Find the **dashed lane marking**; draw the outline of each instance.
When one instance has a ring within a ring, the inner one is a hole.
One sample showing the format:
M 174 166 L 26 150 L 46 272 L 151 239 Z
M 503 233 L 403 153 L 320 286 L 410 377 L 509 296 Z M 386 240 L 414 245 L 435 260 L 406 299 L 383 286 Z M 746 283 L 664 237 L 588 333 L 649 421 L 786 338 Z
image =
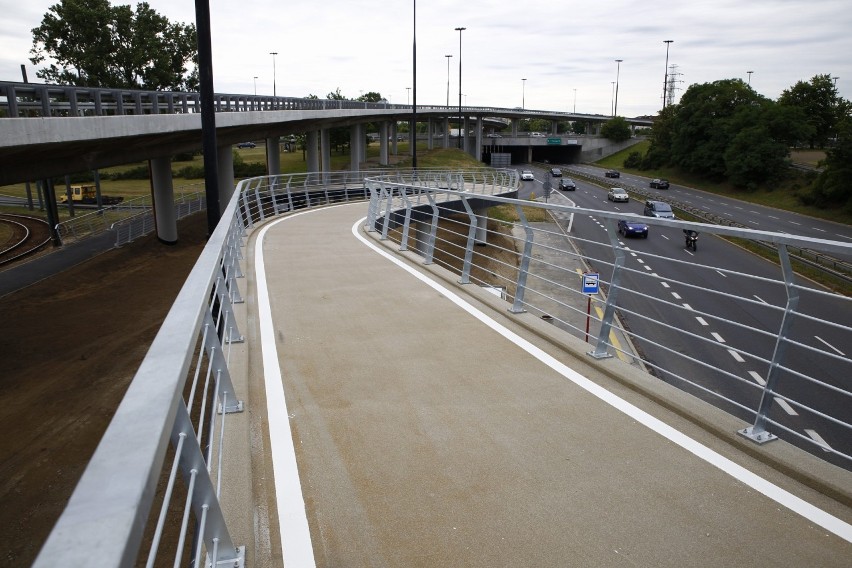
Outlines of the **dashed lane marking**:
M 845 353 L 839 349 L 818 336 L 814 336 L 815 338 L 837 353 L 842 356 L 845 356 Z
M 741 355 L 736 351 L 732 349 L 729 349 L 728 351 L 734 359 L 738 362 L 745 362 L 745 361 Z
M 825 440 L 815 431 L 811 429 L 805 429 L 804 431 L 819 445 L 822 447 L 823 451 L 827 452 L 831 451 L 831 448 Z
M 711 334 L 717 342 L 722 343 L 727 343 L 724 339 L 719 333 L 715 332 L 711 332 Z

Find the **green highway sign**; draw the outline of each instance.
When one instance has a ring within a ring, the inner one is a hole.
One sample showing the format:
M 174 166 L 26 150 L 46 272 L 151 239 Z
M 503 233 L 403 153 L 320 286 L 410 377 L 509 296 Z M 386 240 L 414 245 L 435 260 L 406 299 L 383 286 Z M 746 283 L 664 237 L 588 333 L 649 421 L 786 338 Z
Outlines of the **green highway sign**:
M 561 138 L 548 138 L 547 140 L 547 144 L 550 145 L 560 145 L 561 143 Z

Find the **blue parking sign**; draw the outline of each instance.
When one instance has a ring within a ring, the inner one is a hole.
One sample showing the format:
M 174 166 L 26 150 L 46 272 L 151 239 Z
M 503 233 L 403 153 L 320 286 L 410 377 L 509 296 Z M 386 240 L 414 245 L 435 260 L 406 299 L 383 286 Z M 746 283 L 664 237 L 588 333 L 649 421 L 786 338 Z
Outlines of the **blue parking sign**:
M 599 291 L 599 273 L 584 273 L 582 276 L 582 294 L 597 294 Z

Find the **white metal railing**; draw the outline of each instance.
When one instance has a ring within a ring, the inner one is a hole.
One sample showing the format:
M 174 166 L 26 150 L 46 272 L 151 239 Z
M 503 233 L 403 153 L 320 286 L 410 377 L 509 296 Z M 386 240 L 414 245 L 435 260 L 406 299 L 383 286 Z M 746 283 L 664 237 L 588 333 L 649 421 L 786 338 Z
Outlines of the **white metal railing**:
M 366 178 L 372 196 L 366 227 L 399 243 L 400 250 L 417 250 L 427 264 L 438 262 L 459 273 L 461 284 L 475 283 L 503 288 L 512 313 L 533 312 L 591 343 L 590 357 L 622 356 L 639 364 L 661 379 L 683 388 L 753 424 L 739 433 L 761 444 L 780 436 L 847 469 L 852 468 L 851 361 L 848 346 L 852 344 L 852 299 L 795 276 L 787 251 L 790 246 L 832 254 L 850 254 L 852 244 L 735 227 L 642 217 L 574 207 L 566 201 L 542 203 L 447 189 L 410 181 L 402 183 L 390 175 Z M 654 235 L 668 228 L 699 230 L 703 245 L 729 246 L 711 235 L 771 243 L 777 251 L 777 267 L 753 272 L 739 265 L 722 262 L 703 264 L 702 254 L 684 254 L 682 239 L 663 255 L 632 244 L 618 233 L 621 219 L 646 223 Z M 506 238 L 512 243 L 498 248 L 503 265 L 494 278 L 476 277 L 475 269 L 485 253 L 477 245 Z M 578 215 L 592 217 L 602 229 L 600 240 L 569 236 L 565 227 Z M 484 209 L 502 204 L 516 213 L 518 221 L 504 223 L 504 230 L 486 229 Z M 583 294 L 576 266 L 597 275 L 604 295 Z M 559 224 L 540 227 L 527 221 L 525 207 L 544 210 Z M 619 344 L 612 335 L 620 323 L 625 342 Z M 442 249 L 441 261 L 434 255 Z

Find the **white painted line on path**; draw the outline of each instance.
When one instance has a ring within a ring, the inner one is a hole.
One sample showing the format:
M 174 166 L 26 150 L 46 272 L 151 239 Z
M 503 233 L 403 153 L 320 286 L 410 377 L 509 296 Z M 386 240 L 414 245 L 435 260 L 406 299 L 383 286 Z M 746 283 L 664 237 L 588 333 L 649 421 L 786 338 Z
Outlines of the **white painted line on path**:
M 316 566 L 292 437 L 277 350 L 277 345 L 266 278 L 263 244 L 267 231 L 279 223 L 307 213 L 307 211 L 273 221 L 262 228 L 255 242 L 255 269 L 257 284 L 257 298 L 260 333 L 260 343 L 267 401 L 267 420 L 270 436 L 270 449 L 272 458 L 279 525 L 283 559 L 286 566 L 305 567 Z
M 696 316 L 696 320 L 703 326 L 707 326 L 709 325 L 707 321 L 703 318 L 699 316 Z
M 726 342 L 719 333 L 715 332 L 711 332 L 711 334 L 717 342 L 722 343 L 726 343 Z
M 847 541 L 852 543 L 852 525 L 822 510 L 741 466 L 596 384 L 531 343 L 503 326 L 464 300 L 453 291 L 438 283 L 376 245 L 360 234 L 359 228 L 366 219 L 362 218 L 352 226 L 352 234 L 366 246 L 440 293 L 481 322 L 587 392 L 696 456 L 776 502 Z
M 738 362 L 746 362 L 738 352 L 731 349 L 728 350 L 732 357 Z
M 683 298 L 677 293 L 675 292 L 672 292 L 672 295 L 675 299 L 680 300 Z
M 748 371 L 749 374 L 759 385 L 764 386 L 767 384 L 765 379 L 759 374 L 755 371 Z
M 768 302 L 767 302 L 758 296 L 756 295 L 754 295 L 754 299 L 755 297 L 758 301 L 768 305 Z
M 793 416 L 797 416 L 798 414 L 790 405 L 785 399 L 779 397 L 775 397 L 774 400 L 788 415 Z

